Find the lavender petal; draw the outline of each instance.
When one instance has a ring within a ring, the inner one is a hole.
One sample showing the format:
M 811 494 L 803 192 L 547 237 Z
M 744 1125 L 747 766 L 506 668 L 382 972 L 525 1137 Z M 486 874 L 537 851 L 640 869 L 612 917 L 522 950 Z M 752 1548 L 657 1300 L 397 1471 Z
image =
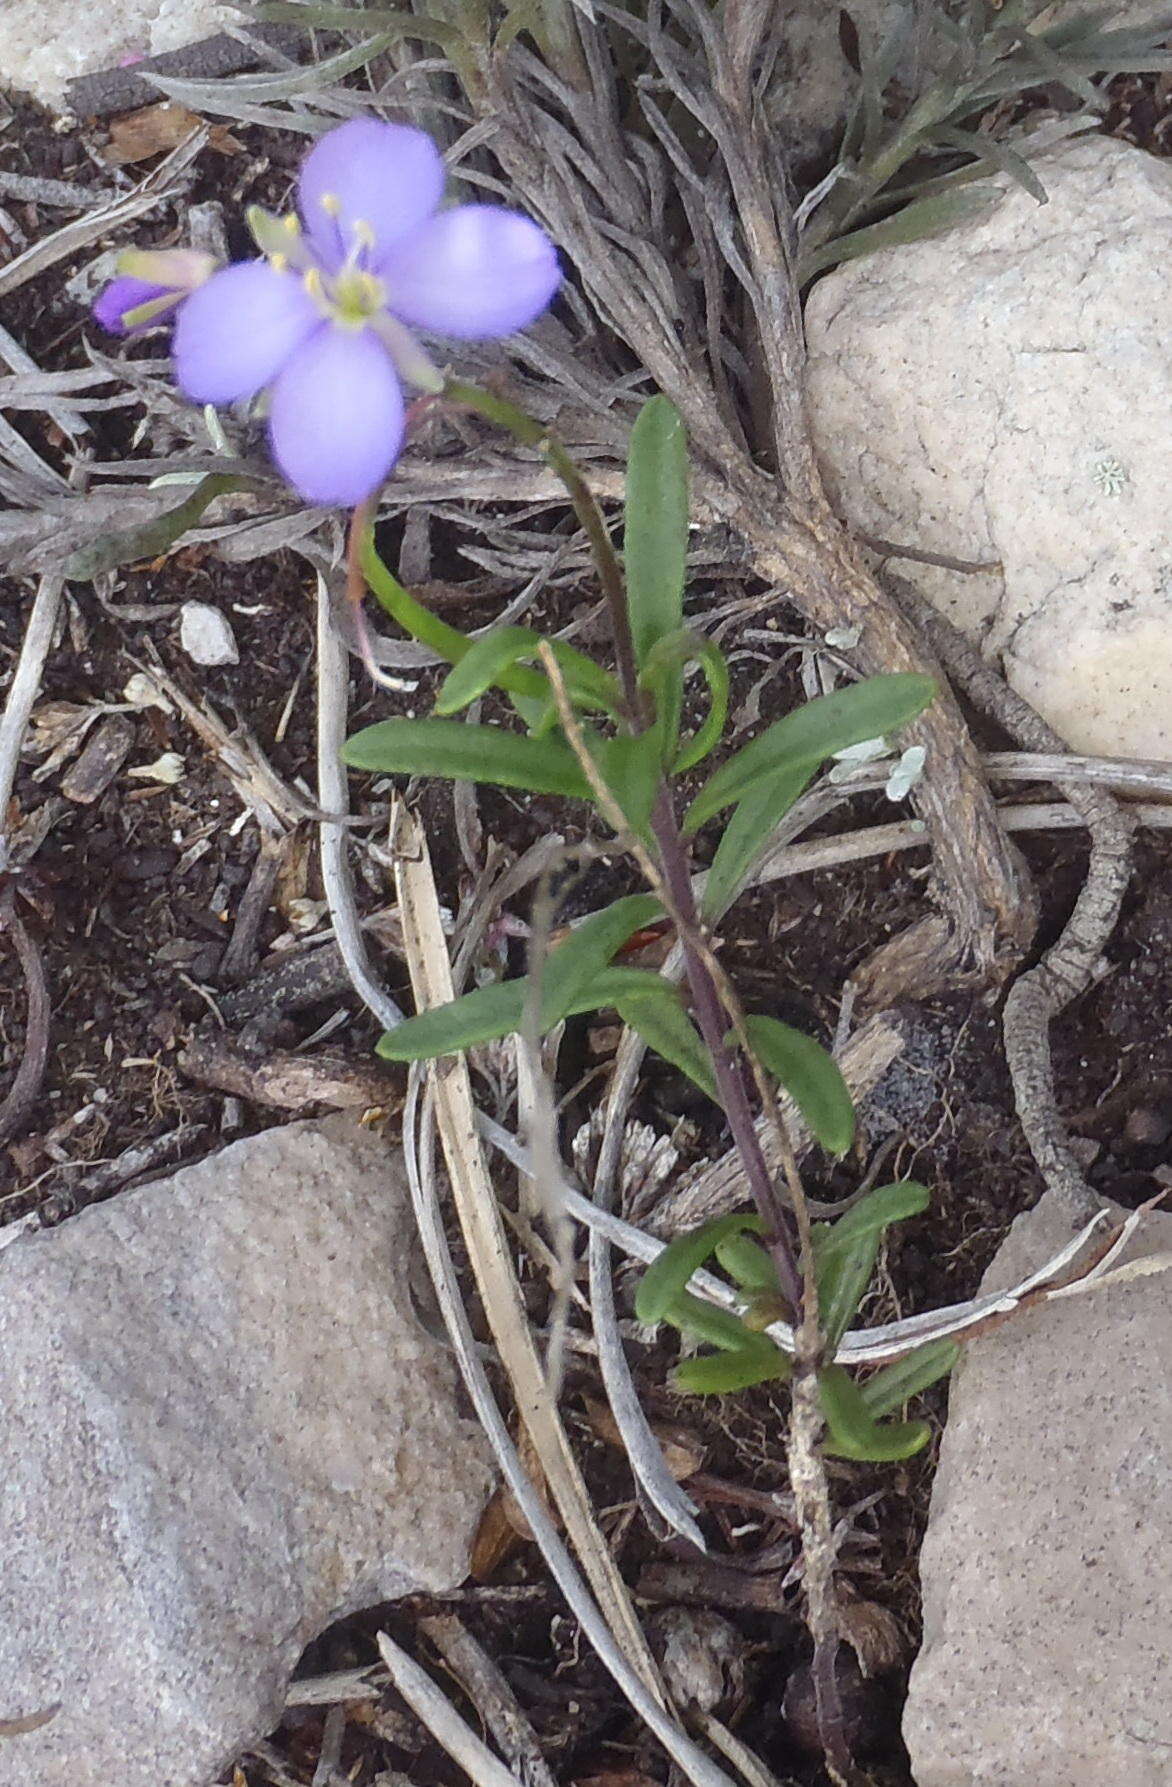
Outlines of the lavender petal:
M 391 359 L 377 336 L 367 329 L 356 331 L 330 326 L 317 332 L 293 354 L 271 390 L 270 440 L 274 458 L 287 479 L 307 502 L 354 506 L 378 488 L 393 466 L 402 446 L 405 424 L 403 395 Z
M 140 332 L 127 327 L 123 319 L 126 314 L 151 301 L 166 296 L 170 288 L 127 275 L 121 275 L 114 278 L 104 289 L 92 306 L 92 313 L 96 321 L 106 332 L 116 336 L 126 336 Z
M 263 259 L 235 264 L 216 274 L 185 300 L 176 324 L 174 343 L 177 382 L 185 395 L 196 403 L 225 403 L 252 396 L 269 384 L 293 352 L 317 329 L 324 327 L 323 317 L 296 274 L 277 271 Z
M 412 326 L 463 339 L 482 339 L 507 335 L 533 321 L 549 304 L 562 278 L 554 246 L 534 222 L 518 213 L 496 207 L 470 204 L 442 212 L 426 222 L 388 256 L 382 269 L 391 312 Z
M 388 247 L 419 227 L 435 210 L 443 193 L 444 171 L 441 155 L 429 135 L 413 127 L 356 117 L 321 137 L 305 160 L 299 180 L 298 201 L 311 246 L 326 272 L 335 272 L 359 242 L 355 226 L 366 225 L 376 245 L 365 249 L 359 264 L 370 269 L 377 268 Z

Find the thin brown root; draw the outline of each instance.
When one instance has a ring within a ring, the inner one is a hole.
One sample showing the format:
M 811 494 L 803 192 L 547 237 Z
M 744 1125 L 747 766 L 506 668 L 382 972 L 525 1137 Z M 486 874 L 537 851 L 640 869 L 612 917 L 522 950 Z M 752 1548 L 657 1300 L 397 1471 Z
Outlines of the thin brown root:
M 1115 927 L 1130 878 L 1135 822 L 1128 810 L 1104 788 L 1091 783 L 1062 783 L 1063 796 L 1085 821 L 1092 839 L 1085 882 L 1061 935 L 1038 964 L 1019 977 L 1009 992 L 1004 1009 L 1004 1040 L 1018 1116 L 1037 1165 L 1049 1187 L 1068 1205 L 1073 1222 L 1084 1221 L 1103 1202 L 1087 1183 L 1071 1151 L 1055 1095 L 1049 1028 L 1056 1017 L 1101 976 L 1104 950 Z M 952 625 L 904 580 L 888 577 L 901 605 L 968 696 L 1027 750 L 1064 753 L 1064 743 L 1026 701 L 1009 687 Z
M 34 1106 L 42 1083 L 49 1048 L 50 998 L 40 950 L 15 910 L 14 894 L 9 889 L 0 902 L 0 933 L 7 932 L 11 938 L 25 983 L 27 1004 L 23 1052 L 14 1079 L 0 1107 L 0 1144 L 20 1129 Z

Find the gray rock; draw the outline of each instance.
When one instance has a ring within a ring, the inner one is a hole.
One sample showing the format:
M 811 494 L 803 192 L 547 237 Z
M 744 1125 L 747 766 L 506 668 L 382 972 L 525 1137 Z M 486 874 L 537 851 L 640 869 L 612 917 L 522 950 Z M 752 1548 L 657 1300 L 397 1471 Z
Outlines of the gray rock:
M 85 9 L 85 30 L 79 30 L 76 0 L 4 0 L 0 21 L 0 82 L 24 89 L 48 106 L 60 106 L 68 81 L 83 74 L 112 68 L 128 57 L 159 54 L 200 40 L 236 21 L 236 9 L 224 0 L 91 0 Z
M 342 1117 L 271 1130 L 3 1250 L 0 1261 L 0 1718 L 26 1717 L 60 1701 L 57 1715 L 35 1732 L 0 1739 L 0 1784 L 26 1787 L 199 1787 L 279 1719 L 287 1679 L 305 1644 L 336 1616 L 419 1589 L 442 1590 L 461 1582 L 491 1477 L 479 1429 L 456 1414 L 454 1365 L 411 1315 L 409 1279 L 415 1248 L 402 1165 L 392 1145 Z
M 239 663 L 239 651 L 231 625 L 221 611 L 212 605 L 193 601 L 182 603 L 180 611 L 180 642 L 183 649 L 193 662 L 202 666 L 219 666 Z
M 1164 269 L 1172 255 L 1172 166 L 1124 143 L 1097 136 L 1073 140 L 1038 157 L 1034 164 L 1049 197 L 1045 207 L 1008 178 L 989 212 L 936 238 L 861 258 L 816 285 L 807 308 L 810 416 L 828 483 L 841 511 L 858 529 L 899 543 L 1002 566 L 1000 572 L 964 575 L 905 562 L 898 568 L 993 656 L 1002 655 L 1009 680 L 1077 750 L 1163 759 L 1172 756 L 1172 528 L 1167 493 L 1172 464 L 1172 359 Z
M 1162 1787 L 1172 1781 L 1172 1463 L 1172 1277 L 1165 1271 L 1115 1284 L 1022 1314 L 971 1346 L 955 1377 L 921 1562 L 925 1642 L 912 1674 L 903 1728 L 918 1787 Z M 1048 1196 L 1012 1229 L 982 1288 L 1001 1288 L 1040 1263 L 1070 1236 L 1062 1208 Z M 1131 1259 L 1172 1250 L 1172 1215 L 1151 1214 L 1130 1247 Z

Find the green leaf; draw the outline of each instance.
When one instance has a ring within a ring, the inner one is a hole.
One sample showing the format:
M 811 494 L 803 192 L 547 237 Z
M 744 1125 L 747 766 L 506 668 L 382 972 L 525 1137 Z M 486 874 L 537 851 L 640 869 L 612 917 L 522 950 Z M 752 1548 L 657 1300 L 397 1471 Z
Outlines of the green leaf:
M 549 1029 L 568 1013 L 579 997 L 592 991 L 595 978 L 634 933 L 664 916 L 659 900 L 652 894 L 637 894 L 618 899 L 608 907 L 586 919 L 552 950 L 542 968 L 542 1030 Z M 666 984 L 653 976 L 657 988 Z
M 456 28 L 448 21 L 417 14 L 408 10 L 372 9 L 368 11 L 360 6 L 302 4 L 297 0 L 266 0 L 254 9 L 253 16 L 265 21 L 290 23 L 305 30 L 318 29 L 384 32 L 394 37 L 417 38 L 447 47 L 458 41 Z
M 904 1180 L 873 1189 L 860 1202 L 830 1225 L 816 1224 L 814 1230 L 814 1240 L 820 1259 L 848 1248 L 864 1235 L 880 1232 L 890 1224 L 922 1213 L 930 1201 L 930 1192 L 920 1182 Z
M 440 716 L 459 712 L 494 685 L 541 698 L 553 706 L 552 690 L 544 671 L 529 672 L 522 680 L 518 675 L 519 667 L 538 658 L 542 636 L 522 626 L 495 628 L 469 643 L 468 649 L 450 671 L 436 697 L 435 710 Z M 622 701 L 616 680 L 585 655 L 557 640 L 549 642 L 565 678 L 568 694 L 576 706 L 616 713 Z
M 695 1394 L 729 1394 L 769 1381 L 788 1381 L 792 1374 L 792 1362 L 774 1343 L 766 1341 L 765 1347 L 745 1346 L 737 1350 L 696 1357 L 679 1362 L 671 1374 L 673 1388 Z
M 706 757 L 722 737 L 728 714 L 729 674 L 727 663 L 717 644 L 686 628 L 681 628 L 654 643 L 638 681 L 654 695 L 666 762 L 672 762 L 672 773 L 680 774 Z M 677 755 L 676 750 L 683 685 L 679 673 L 691 662 L 699 663 L 707 682 L 710 699 L 709 711 L 700 727 Z
M 727 1237 L 716 1245 L 715 1254 L 721 1266 L 748 1295 L 775 1294 L 780 1290 L 776 1268 L 767 1251 L 753 1239 L 750 1230 Z M 763 1225 L 758 1218 L 755 1225 L 756 1232 L 760 1232 Z
M 736 1351 L 767 1337 L 755 1334 L 745 1326 L 740 1316 L 731 1311 L 685 1290 L 674 1299 L 662 1318 L 691 1338 L 727 1351 Z
M 879 1232 L 875 1231 L 857 1238 L 851 1245 L 817 1258 L 817 1275 L 820 1328 L 829 1353 L 833 1353 L 849 1327 L 872 1276 L 879 1248 Z
M 681 627 L 688 525 L 688 474 L 686 437 L 680 417 L 666 397 L 656 395 L 643 406 L 632 431 L 627 469 L 624 550 L 629 615 L 637 662 L 642 667 L 657 641 Z
M 685 1010 L 678 995 L 669 983 L 657 979 L 658 993 L 647 992 L 625 997 L 616 1005 L 620 1018 L 650 1047 L 685 1075 L 714 1102 L 718 1102 L 718 1093 L 709 1055 L 691 1019 Z
M 937 691 L 933 678 L 912 673 L 870 677 L 848 688 L 810 701 L 777 721 L 713 774 L 689 810 L 684 829 L 690 833 L 719 811 L 737 801 L 764 779 L 780 773 L 793 774 L 805 765 L 812 770 L 836 752 L 870 738 L 884 736 L 911 721 L 926 707 Z
M 831 1054 L 814 1039 L 769 1016 L 749 1016 L 744 1023 L 753 1048 L 763 1065 L 791 1095 L 816 1139 L 832 1153 L 843 1155 L 853 1142 L 855 1123 L 854 1107 L 843 1077 Z
M 754 1215 L 733 1213 L 704 1224 L 673 1240 L 647 1269 L 638 1287 L 634 1304 L 639 1321 L 649 1326 L 671 1317 L 670 1310 L 677 1297 L 683 1294 L 690 1277 L 706 1263 L 724 1237 L 749 1230 L 760 1223 Z
M 443 719 L 408 720 L 395 718 L 376 723 L 351 737 L 344 746 L 343 759 L 351 768 L 390 774 L 423 775 L 510 787 L 589 800 L 590 788 L 570 748 L 556 739 L 532 739 L 497 727 Z
M 928 1423 L 920 1421 L 878 1424 L 870 1415 L 858 1386 L 842 1367 L 830 1364 L 818 1372 L 819 1398 L 829 1433 L 822 1449 L 829 1455 L 862 1461 L 891 1462 L 910 1457 L 923 1448 L 930 1436 Z
M 233 492 L 260 488 L 255 481 L 217 472 L 203 477 L 183 502 L 146 522 L 104 534 L 71 554 L 61 567 L 61 576 L 70 581 L 92 581 L 104 573 L 125 564 L 162 555 L 187 531 L 198 523 L 207 508 L 217 497 Z
M 768 844 L 775 828 L 805 790 L 814 774 L 817 766 L 804 764 L 793 770 L 781 770 L 758 784 L 740 800 L 726 825 L 705 880 L 701 912 L 710 924 L 715 924 L 739 894 Z
M 905 1357 L 883 1368 L 858 1387 L 869 1414 L 876 1419 L 888 1414 L 952 1371 L 962 1353 L 962 1347 L 950 1339 L 942 1339 L 919 1346 Z
M 587 733 L 587 741 L 601 775 L 623 812 L 629 828 L 639 837 L 646 834 L 655 800 L 661 784 L 662 770 L 659 741 L 653 729 L 634 736 L 623 734 L 606 740 Z
M 383 1034 L 375 1050 L 382 1059 L 402 1062 L 458 1053 L 469 1048 L 519 1031 L 522 1026 L 527 988 L 527 979 L 520 978 L 479 988 L 459 998 L 422 1012 Z M 618 967 L 599 970 L 589 988 L 578 992 L 552 1022 L 610 1005 L 633 992 L 645 991 L 645 982 L 659 978 L 641 970 Z
M 905 245 L 935 236 L 986 211 L 1002 195 L 993 187 L 972 185 L 914 201 L 884 220 L 865 226 L 833 239 L 801 258 L 800 275 L 803 285 L 820 272 L 845 261 L 884 249 Z

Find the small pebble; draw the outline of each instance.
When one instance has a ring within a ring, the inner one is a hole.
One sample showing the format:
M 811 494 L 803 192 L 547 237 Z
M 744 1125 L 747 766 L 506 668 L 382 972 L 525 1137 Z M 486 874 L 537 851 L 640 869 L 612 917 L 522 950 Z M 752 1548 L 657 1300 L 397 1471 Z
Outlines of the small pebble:
M 182 605 L 180 612 L 180 642 L 183 649 L 195 664 L 210 667 L 239 663 L 239 653 L 233 630 L 227 620 L 217 608 L 202 603 L 188 602 Z

